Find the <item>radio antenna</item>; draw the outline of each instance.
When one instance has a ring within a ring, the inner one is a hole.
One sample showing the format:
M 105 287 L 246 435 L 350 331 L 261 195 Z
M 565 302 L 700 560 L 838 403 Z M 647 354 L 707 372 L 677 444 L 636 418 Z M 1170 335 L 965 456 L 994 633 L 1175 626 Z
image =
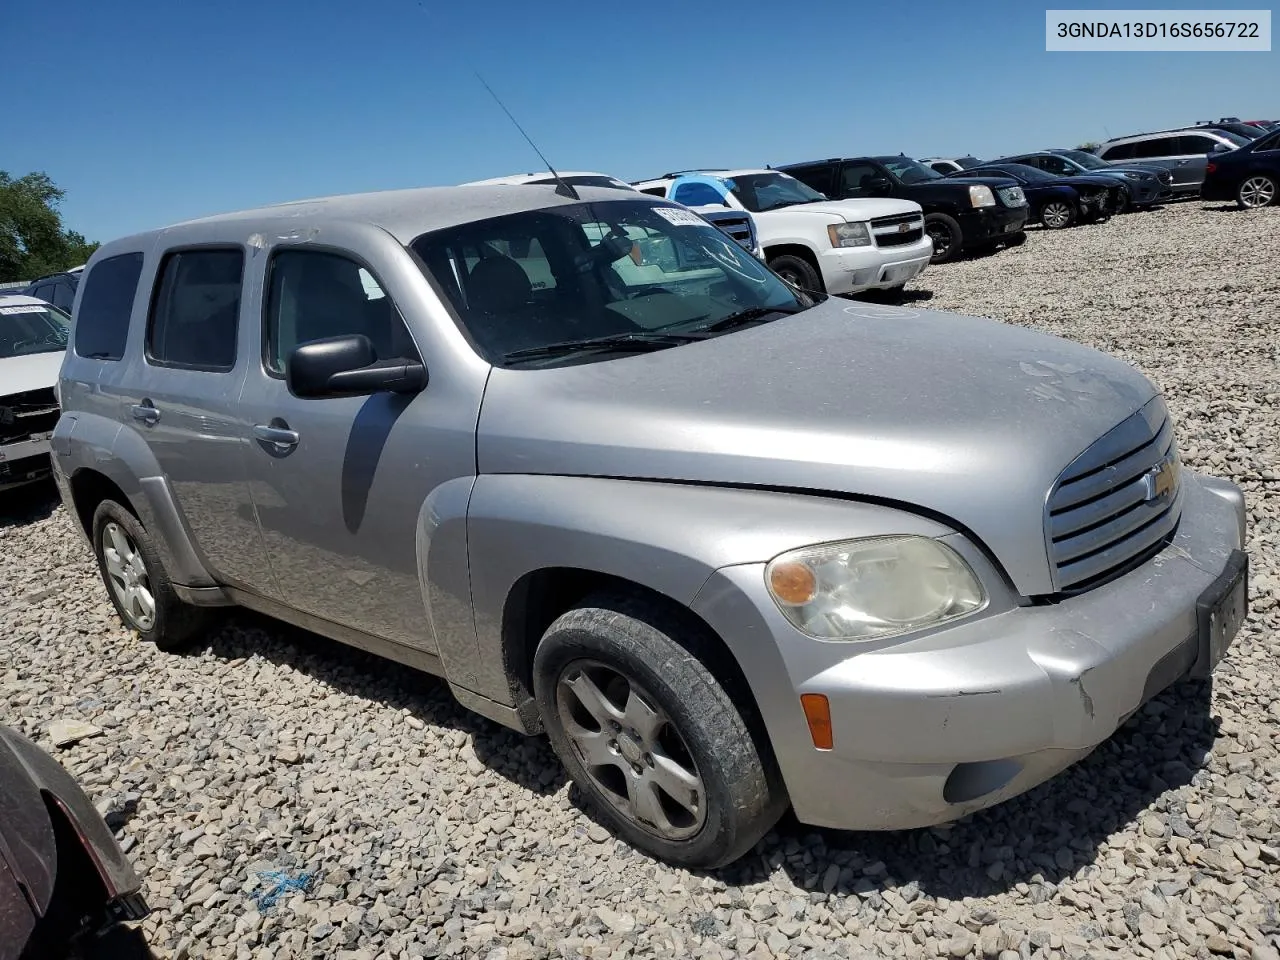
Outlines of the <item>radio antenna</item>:
M 476 76 L 524 138 L 546 166 L 558 184 L 555 192 L 559 195 L 566 196 L 576 200 L 582 200 L 574 187 L 561 178 L 544 155 L 499 98 L 490 86 L 477 71 Z

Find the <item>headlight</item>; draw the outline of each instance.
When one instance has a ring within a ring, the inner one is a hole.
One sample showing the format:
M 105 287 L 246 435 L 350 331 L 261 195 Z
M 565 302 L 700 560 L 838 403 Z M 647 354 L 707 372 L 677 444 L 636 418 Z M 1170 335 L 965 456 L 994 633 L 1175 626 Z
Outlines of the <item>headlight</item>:
M 933 539 L 915 536 L 886 536 L 819 545 L 783 553 L 766 565 L 766 586 L 784 616 L 799 630 L 817 639 L 864 640 L 889 636 L 960 618 L 983 608 L 987 595 L 970 567 L 954 550 Z
M 1000 196 L 1005 205 L 1011 207 L 1018 207 L 1025 206 L 1027 202 L 1022 187 L 1014 186 L 999 189 Z
M 867 225 L 861 222 L 832 224 L 828 226 L 828 234 L 833 247 L 852 247 L 867 246 L 871 244 L 871 237 Z
M 992 191 L 987 185 L 971 185 L 969 188 L 969 195 L 971 206 L 975 208 L 994 206 L 996 202 Z

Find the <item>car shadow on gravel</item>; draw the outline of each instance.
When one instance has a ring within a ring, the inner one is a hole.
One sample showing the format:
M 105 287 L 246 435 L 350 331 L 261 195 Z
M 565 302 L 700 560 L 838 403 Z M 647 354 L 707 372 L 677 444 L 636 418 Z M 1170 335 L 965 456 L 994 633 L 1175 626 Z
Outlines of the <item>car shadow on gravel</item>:
M 1206 212 L 1221 213 L 1245 213 L 1246 209 L 1236 204 L 1225 204 L 1223 205 L 1203 206 L 1202 210 Z
M 1054 886 L 1094 861 L 1101 846 L 1150 806 L 1181 831 L 1187 829 L 1178 802 L 1167 793 L 1192 781 L 1209 756 L 1220 722 L 1210 715 L 1211 682 L 1186 681 L 1158 695 L 1091 754 L 1057 776 L 1022 795 L 946 826 L 897 832 L 848 832 L 810 828 L 789 815 L 746 857 L 712 875 L 731 886 L 763 882 L 781 868 L 803 895 L 810 890 L 833 895 L 855 894 L 874 898 L 894 889 L 908 901 L 918 894 L 951 899 L 992 896 L 1024 883 L 1034 903 L 1052 896 Z
M 213 629 L 206 639 L 184 651 L 189 656 L 207 652 L 228 661 L 257 655 L 273 663 L 301 671 L 335 691 L 405 712 L 427 726 L 460 731 L 468 736 L 478 761 L 524 789 L 543 795 L 556 793 L 568 778 L 544 737 L 529 737 L 495 723 L 459 705 L 444 680 L 257 613 L 239 609 L 227 613 L 224 624 Z
M 45 479 L 0 494 L 0 529 L 15 526 L 21 526 L 46 519 L 54 513 L 61 504 L 60 496 L 57 488 L 52 479 Z

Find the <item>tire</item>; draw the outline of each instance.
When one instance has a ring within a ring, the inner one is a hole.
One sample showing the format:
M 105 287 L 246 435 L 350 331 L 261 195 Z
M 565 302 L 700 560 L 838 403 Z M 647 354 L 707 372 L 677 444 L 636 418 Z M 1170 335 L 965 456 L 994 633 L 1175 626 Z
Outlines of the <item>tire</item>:
M 138 632 L 144 641 L 153 643 L 163 651 L 183 649 L 210 621 L 209 611 L 189 605 L 179 599 L 161 562 L 152 539 L 132 512 L 115 500 L 105 499 L 96 508 L 92 523 L 94 553 L 104 585 L 117 613 L 126 626 Z M 151 602 L 147 604 L 145 595 L 149 595 Z
M 788 802 L 775 774 L 771 755 L 761 752 L 739 707 L 698 657 L 674 638 L 683 638 L 693 650 L 708 649 L 702 628 L 655 603 L 625 594 L 609 593 L 590 597 L 558 618 L 543 635 L 533 660 L 533 692 L 553 748 L 599 818 L 629 844 L 673 865 L 695 869 L 713 869 L 742 857 L 776 822 Z
M 802 289 L 821 293 L 825 292 L 823 284 L 817 270 L 804 258 L 796 255 L 788 254 L 781 254 L 768 260 L 769 268 L 789 282 Z
M 1077 211 L 1073 204 L 1058 200 L 1054 200 L 1045 204 L 1040 211 L 1041 222 L 1046 229 L 1065 229 L 1075 223 L 1077 216 Z
M 1258 209 L 1275 204 L 1280 193 L 1280 187 L 1274 177 L 1264 174 L 1254 174 L 1242 180 L 1237 189 L 1237 205 L 1243 209 Z
M 925 216 L 925 231 L 933 241 L 934 252 L 929 263 L 936 264 L 946 262 L 958 254 L 964 241 L 959 223 L 953 218 L 943 213 L 932 213 Z
M 1123 214 L 1131 211 L 1131 194 L 1127 187 L 1122 186 L 1117 195 L 1116 204 L 1112 212 L 1115 215 Z

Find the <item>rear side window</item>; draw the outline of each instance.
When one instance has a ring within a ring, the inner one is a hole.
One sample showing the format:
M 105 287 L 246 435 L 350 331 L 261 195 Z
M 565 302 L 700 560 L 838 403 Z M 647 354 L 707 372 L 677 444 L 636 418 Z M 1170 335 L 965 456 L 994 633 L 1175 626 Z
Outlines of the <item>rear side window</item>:
M 1125 143 L 1108 147 L 1100 152 L 1100 157 L 1109 161 L 1134 159 L 1136 143 Z
M 75 322 L 75 353 L 84 358 L 119 361 L 123 356 L 129 328 L 130 317 L 143 263 L 143 253 L 137 252 L 107 258 L 92 266 L 83 282 L 85 287 Z
M 224 248 L 179 251 L 167 254 L 162 263 L 148 325 L 147 358 L 155 364 L 213 371 L 228 371 L 234 366 L 243 268 L 243 251 Z
M 1179 138 L 1179 152 L 1183 154 L 1206 154 L 1212 151 L 1219 141 L 1205 135 L 1185 135 Z

